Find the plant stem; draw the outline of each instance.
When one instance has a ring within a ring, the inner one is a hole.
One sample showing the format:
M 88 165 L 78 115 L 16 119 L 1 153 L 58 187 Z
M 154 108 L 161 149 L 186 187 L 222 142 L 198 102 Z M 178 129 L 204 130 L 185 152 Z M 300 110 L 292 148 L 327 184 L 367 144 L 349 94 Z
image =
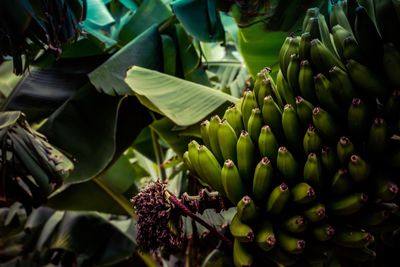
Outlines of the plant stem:
M 156 162 L 160 172 L 160 174 L 162 181 L 166 181 L 167 177 L 165 170 L 165 169 L 162 165 L 162 151 L 158 141 L 158 137 L 154 130 L 150 127 L 151 135 L 152 140 L 153 148 L 156 158 Z
M 224 243 L 229 249 L 233 249 L 233 245 L 231 241 L 219 232 L 216 229 L 201 218 L 192 212 L 183 204 L 181 202 L 175 195 L 168 191 L 166 191 L 167 195 L 169 199 L 175 206 L 175 207 L 179 208 L 184 215 L 188 216 L 203 226 Z

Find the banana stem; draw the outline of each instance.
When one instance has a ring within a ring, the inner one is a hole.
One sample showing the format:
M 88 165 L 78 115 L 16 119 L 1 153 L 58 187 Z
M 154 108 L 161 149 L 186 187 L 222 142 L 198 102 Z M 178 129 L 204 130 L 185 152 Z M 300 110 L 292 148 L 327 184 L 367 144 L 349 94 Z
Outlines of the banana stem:
M 188 216 L 203 226 L 224 243 L 229 249 L 233 249 L 233 245 L 231 241 L 219 232 L 216 229 L 201 218 L 189 210 L 175 195 L 168 191 L 166 192 L 168 197 L 168 198 L 175 206 L 177 208 L 186 216 Z
M 152 141 L 153 145 L 153 149 L 155 154 L 157 166 L 158 166 L 160 174 L 162 181 L 166 181 L 167 179 L 167 177 L 165 169 L 163 165 L 162 164 L 162 151 L 158 141 L 158 136 L 152 128 L 150 128 Z

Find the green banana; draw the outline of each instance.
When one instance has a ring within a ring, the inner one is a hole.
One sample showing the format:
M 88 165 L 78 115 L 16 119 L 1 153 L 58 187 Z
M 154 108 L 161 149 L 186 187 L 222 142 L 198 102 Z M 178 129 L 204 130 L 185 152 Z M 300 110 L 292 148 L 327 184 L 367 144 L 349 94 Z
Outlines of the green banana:
M 318 23 L 321 40 L 326 47 L 333 53 L 335 53 L 335 49 L 333 44 L 332 43 L 331 39 L 331 35 L 325 19 L 324 15 L 320 14 L 318 14 Z
M 331 147 L 327 146 L 324 146 L 321 151 L 321 160 L 323 167 L 327 174 L 333 174 L 336 170 L 337 165 L 337 161 L 336 152 L 335 154 Z
M 319 40 L 315 39 L 311 41 L 311 47 L 310 51 L 311 59 L 312 63 L 316 66 L 317 70 L 322 73 L 327 74 L 332 67 L 337 66 L 343 69 L 345 69 L 345 67 L 339 59 Z
M 321 136 L 321 137 L 326 139 L 331 142 L 335 142 L 337 139 L 339 135 L 339 130 L 340 132 L 339 126 L 333 119 L 329 113 L 323 109 L 319 107 L 315 107 L 313 110 L 313 123 L 318 132 Z
M 273 248 L 274 248 L 276 244 L 276 240 L 273 229 L 272 223 L 268 219 L 264 219 L 258 228 L 255 237 L 255 241 L 257 244 L 259 248 L 260 248 L 264 251 L 269 251 Z
M 221 171 L 222 169 L 218 161 L 214 155 L 206 146 L 202 145 L 200 145 L 198 151 L 198 159 L 199 165 L 201 168 L 201 173 L 202 173 L 204 177 L 203 178 L 208 182 L 210 186 L 222 194 L 224 191 L 221 178 Z
M 259 94 L 260 89 L 262 85 L 265 76 L 264 75 L 264 74 L 266 70 L 264 69 L 263 69 L 259 72 L 258 72 L 255 78 L 253 88 L 254 95 L 257 97 Z
M 259 108 L 254 108 L 252 111 L 251 115 L 248 122 L 248 127 L 247 125 L 248 132 L 252 140 L 253 144 L 257 144 L 258 140 L 263 124 L 263 119 L 261 111 Z
M 240 201 L 245 194 L 245 188 L 241 179 L 239 172 L 237 168 L 232 160 L 228 159 L 229 160 L 226 160 L 223 167 L 221 171 L 221 175 L 222 183 L 226 195 L 231 202 L 235 205 Z
M 306 246 L 306 241 L 302 239 L 300 239 L 296 237 L 286 233 L 278 229 L 277 233 L 277 237 L 278 243 L 282 249 L 291 254 L 299 254 L 303 252 Z
M 312 18 L 314 18 L 318 16 L 320 12 L 318 7 L 312 7 L 307 9 L 305 16 L 303 20 L 302 27 L 302 32 L 307 32 L 307 30 L 306 30 L 309 23 L 309 19 Z
M 388 79 L 392 86 L 397 87 L 395 88 L 400 88 L 400 53 L 395 47 L 392 43 L 386 43 L 384 46 L 383 62 L 382 64 L 385 75 Z
M 295 159 L 292 154 L 287 148 L 282 146 L 278 150 L 277 163 L 277 167 L 279 171 L 287 182 L 292 184 L 297 180 L 300 178 L 298 177 L 300 168 L 299 164 Z
M 399 188 L 397 184 L 389 180 L 385 179 L 377 179 L 376 182 L 376 196 L 382 200 L 386 202 L 391 201 L 398 196 Z
M 384 111 L 385 117 L 388 123 L 392 124 L 399 120 L 400 112 L 400 90 L 393 90 L 391 95 L 388 99 L 385 104 Z
M 344 52 L 344 41 L 347 37 L 351 37 L 352 35 L 352 33 L 347 30 L 343 27 L 340 25 L 338 24 L 332 27 L 332 34 L 336 50 L 338 54 L 342 61 L 345 61 Z
M 355 222 L 355 224 L 360 226 L 361 227 L 369 227 L 376 226 L 380 225 L 388 219 L 391 213 L 387 210 L 377 209 L 368 209 L 370 210 L 359 213 L 355 214 L 351 218 L 351 220 Z
M 374 236 L 367 232 L 351 229 L 340 229 L 342 230 L 338 230 L 334 237 L 332 239 L 334 243 L 343 247 L 350 248 L 361 248 L 366 247 L 373 242 L 374 242 Z
M 205 182 L 209 183 L 209 182 L 206 176 L 203 174 L 201 166 L 199 162 L 199 149 L 200 145 L 194 140 L 192 140 L 188 145 L 188 156 L 192 167 L 195 171 L 195 173 L 201 177 Z
M 347 109 L 351 103 L 353 98 L 357 96 L 357 93 L 350 80 L 350 78 L 346 72 L 336 66 L 335 66 L 329 71 L 329 75 L 331 79 L 332 86 L 332 90 L 334 94 L 339 101 L 339 104 L 343 107 Z
M 369 118 L 369 113 L 367 105 L 359 98 L 354 98 L 349 108 L 347 116 L 347 126 L 352 136 L 362 137 L 365 132 L 366 132 L 368 128 Z
M 305 136 L 304 134 L 303 143 L 303 148 L 306 155 L 307 155 L 312 152 L 320 152 L 322 147 L 322 141 L 315 129 L 312 125 L 310 125 L 307 130 Z
M 367 265 L 370 263 L 375 262 L 376 256 L 376 252 L 366 247 L 356 248 L 343 247 L 337 246 L 335 250 L 335 254 L 337 254 L 337 256 L 347 260 L 348 261 L 350 261 L 349 264 L 358 265 L 362 265 L 363 263 Z
M 217 135 L 218 137 L 218 142 L 222 156 L 224 160 L 230 159 L 234 162 L 237 162 L 236 159 L 237 158 L 236 153 L 237 138 L 236 134 L 234 130 L 228 122 L 227 120 L 223 119 L 220 124 L 219 127 Z
M 285 230 L 291 233 L 301 233 L 305 231 L 307 227 L 307 220 L 301 215 L 295 215 L 288 218 L 283 221 L 283 226 Z
M 342 136 L 339 140 L 337 144 L 336 152 L 339 161 L 342 166 L 346 166 L 352 154 L 353 155 L 355 151 L 355 149 L 353 144 L 348 137 L 344 136 Z
M 201 137 L 205 146 L 208 146 L 206 147 L 211 148 L 211 146 L 209 136 L 209 128 L 210 122 L 208 120 L 204 120 L 200 125 L 200 129 Z
M 352 179 L 357 183 L 367 181 L 371 171 L 369 164 L 363 160 L 360 156 L 354 154 L 350 156 L 350 159 L 348 163 L 348 167 L 349 173 Z
M 272 161 L 271 162 L 275 164 L 277 159 L 278 149 L 278 143 L 276 138 L 269 125 L 266 125 L 261 128 L 261 130 L 258 141 L 258 146 L 260 153 L 262 157 L 268 157 L 268 159 Z
M 355 85 L 364 90 L 373 97 L 385 98 L 389 93 L 385 82 L 378 74 L 366 66 L 352 59 L 349 59 L 346 65 L 350 76 Z
M 357 212 L 365 205 L 368 200 L 368 196 L 366 194 L 362 193 L 353 193 L 351 194 L 332 201 L 331 202 L 329 208 L 332 213 L 336 215 L 348 215 L 353 214 Z
M 285 40 L 282 45 L 278 56 L 280 69 L 286 71 L 287 67 L 286 65 L 285 67 L 285 56 L 287 51 L 289 47 L 289 44 L 293 38 L 294 37 L 288 36 Z
M 312 228 L 312 233 L 315 239 L 319 241 L 324 242 L 330 240 L 335 234 L 335 229 L 330 225 L 326 222 L 324 221 L 316 225 Z
M 284 102 L 290 104 L 294 105 L 295 103 L 295 98 L 296 94 L 295 93 L 289 85 L 289 84 L 286 79 L 283 75 L 283 73 L 280 69 L 277 74 L 276 83 L 276 87 L 279 95 L 283 98 Z
M 317 14 L 315 17 L 312 17 L 308 19 L 308 23 L 306 28 L 305 31 L 305 32 L 309 32 L 311 36 L 311 39 L 317 39 L 322 40 L 322 38 L 319 26 L 319 18 Z
M 345 38 L 343 44 L 343 54 L 346 60 L 354 60 L 356 61 L 364 64 L 365 62 L 364 56 L 363 56 L 360 48 L 356 40 L 353 36 L 348 36 L 350 37 Z
M 198 175 L 194 168 L 194 167 L 191 162 L 189 156 L 189 152 L 187 151 L 185 151 L 182 157 L 182 160 L 189 171 L 195 175 Z
M 298 49 L 300 41 L 300 37 L 292 37 L 294 38 L 290 38 L 289 41 L 288 47 L 284 55 L 283 60 L 283 68 L 281 68 L 283 76 L 284 76 L 287 81 L 288 81 L 288 77 L 287 72 L 291 57 L 292 54 L 298 54 Z
M 267 157 L 263 157 L 260 162 L 256 165 L 253 181 L 253 186 L 252 195 L 255 199 L 256 200 L 260 202 L 265 201 L 268 195 L 267 195 L 270 190 L 271 185 L 274 174 L 272 165 L 270 161 Z
M 303 176 L 304 178 L 305 183 L 306 182 L 312 186 L 319 192 L 320 192 L 323 186 L 322 165 L 321 161 L 316 153 L 312 152 L 308 154 L 307 160 L 304 166 Z
M 233 250 L 233 258 L 234 266 L 237 267 L 245 267 L 252 266 L 254 260 L 252 252 L 250 248 L 246 247 L 246 244 L 241 243 L 239 240 L 235 239 L 234 241 Z
M 326 76 L 321 73 L 318 73 L 314 78 L 315 88 L 315 92 L 318 100 L 322 107 L 323 108 L 330 112 L 332 114 L 342 115 L 342 109 L 335 99 L 334 96 L 333 85 L 326 77 Z
M 262 80 L 261 85 L 259 89 L 259 91 L 257 95 L 257 101 L 261 111 L 264 103 L 264 98 L 268 95 L 274 95 L 274 92 L 272 86 L 272 81 L 270 78 L 266 78 Z
M 211 117 L 210 123 L 208 129 L 210 146 L 209 148 L 213 153 L 219 162 L 223 162 L 223 158 L 218 141 L 218 132 L 221 121 L 220 117 L 218 115 L 214 115 L 216 116 Z
M 304 211 L 304 215 L 310 222 L 315 223 L 320 221 L 326 218 L 326 209 L 324 204 L 320 203 L 317 203 L 315 204 Z
M 298 78 L 300 66 L 300 62 L 298 54 L 292 54 L 291 56 L 290 54 L 290 59 L 287 70 L 287 80 L 289 85 L 295 93 L 297 95 L 299 91 L 299 78 Z
M 315 190 L 308 184 L 304 182 L 301 182 L 292 187 L 291 192 L 293 202 L 297 203 L 298 204 L 304 204 L 308 203 L 312 201 L 316 198 Z
M 246 127 L 248 126 L 248 122 L 251 115 L 253 109 L 258 107 L 255 95 L 254 95 L 253 91 L 252 91 L 249 90 L 244 92 L 243 101 L 241 106 L 241 110 L 243 122 L 244 126 Z
M 330 17 L 330 23 L 332 30 L 335 25 L 339 25 L 345 29 L 353 35 L 352 27 L 351 26 L 349 21 L 348 20 L 342 5 L 338 3 L 334 4 L 333 3 Z
M 244 130 L 242 116 L 240 109 L 235 105 L 231 105 L 226 111 L 223 118 L 226 119 L 231 126 L 234 130 L 236 134 L 237 138 L 239 138 L 241 131 Z
M 268 258 L 269 258 L 279 266 L 290 266 L 295 264 L 299 259 L 298 255 L 288 253 L 284 250 L 278 246 L 275 246 L 274 248 L 267 253 Z
M 251 223 L 255 221 L 258 217 L 259 213 L 259 210 L 252 199 L 248 196 L 243 196 L 237 204 L 237 215 L 240 220 L 241 221 L 245 223 Z
M 245 184 L 250 184 L 253 177 L 253 170 L 255 163 L 254 155 L 255 153 L 255 148 L 249 134 L 245 131 L 242 131 L 237 143 L 237 155 L 241 155 L 237 158 L 237 164 L 240 175 Z
M 295 149 L 297 151 L 301 151 L 302 149 L 301 139 L 302 133 L 302 128 L 301 123 L 293 106 L 289 104 L 286 104 L 283 111 L 282 116 L 282 126 L 284 134 L 289 145 Z
M 252 242 L 254 238 L 254 233 L 251 227 L 248 225 L 244 223 L 238 218 L 237 214 L 235 214 L 229 226 L 229 229 L 233 237 L 235 237 L 235 240 L 237 240 L 243 243 Z
M 274 188 L 269 196 L 266 207 L 267 207 L 267 211 L 273 214 L 280 214 L 289 200 L 290 196 L 290 192 L 289 188 L 285 183 L 281 183 L 280 185 Z
M 299 90 L 301 94 L 302 97 L 309 101 L 313 103 L 317 103 L 317 99 L 315 94 L 314 79 L 313 68 L 312 70 L 311 63 L 307 60 L 303 60 L 300 64 L 300 68 L 298 78 Z
M 377 158 L 380 158 L 384 153 L 385 149 L 388 144 L 388 127 L 386 121 L 382 118 L 379 117 L 375 118 L 369 132 L 367 140 L 367 149 L 370 154 Z
M 265 96 L 262 112 L 263 117 L 265 124 L 269 125 L 274 133 L 275 136 L 280 136 L 283 134 L 282 123 L 282 113 L 279 107 L 275 102 L 272 97 L 273 96 L 267 96 L 266 98 Z
M 310 59 L 310 55 L 311 41 L 312 40 L 311 36 L 309 32 L 304 32 L 301 36 L 299 44 L 299 50 L 298 48 L 299 54 L 299 58 L 301 61 Z
M 352 184 L 349 175 L 348 171 L 349 170 L 341 168 L 343 169 L 340 169 L 334 174 L 331 185 L 330 190 L 333 194 L 338 195 L 349 193 L 350 189 L 351 191 Z
M 303 126 L 307 127 L 312 121 L 312 111 L 314 108 L 314 107 L 311 103 L 304 99 L 300 96 L 297 96 L 296 99 L 296 112 L 299 119 Z

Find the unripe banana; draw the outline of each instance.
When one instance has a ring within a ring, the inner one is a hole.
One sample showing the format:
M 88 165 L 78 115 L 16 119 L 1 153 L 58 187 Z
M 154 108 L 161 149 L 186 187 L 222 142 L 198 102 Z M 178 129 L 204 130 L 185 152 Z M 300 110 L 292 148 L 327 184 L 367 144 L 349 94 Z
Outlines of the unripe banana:
M 279 246 L 275 246 L 272 250 L 267 253 L 268 257 L 269 258 L 279 266 L 289 266 L 293 265 L 299 260 L 299 256 L 297 255 L 288 253 L 280 247 Z
M 201 178 L 206 182 L 209 183 L 206 176 L 203 174 L 201 164 L 200 166 L 199 159 L 199 149 L 200 145 L 194 140 L 192 140 L 188 145 L 188 155 L 190 162 L 191 166 L 200 177 Z
M 264 98 L 268 95 L 274 95 L 274 91 L 272 87 L 272 81 L 270 78 L 266 78 L 262 80 L 260 88 L 258 94 L 256 95 L 257 97 L 257 101 L 260 108 L 261 111 L 264 103 Z
M 236 157 L 237 159 L 236 152 L 237 138 L 234 130 L 228 122 L 227 120 L 223 119 L 220 124 L 219 126 L 218 133 L 218 142 L 222 156 L 225 160 L 230 159 L 234 162 L 236 162 Z
M 310 202 L 314 200 L 316 197 L 315 190 L 308 184 L 303 182 L 298 184 L 296 184 L 293 188 L 292 186 L 291 193 L 293 202 L 297 203 L 298 204 L 305 204 Z
M 288 201 L 290 197 L 290 191 L 288 187 L 285 183 L 280 184 L 280 185 L 273 189 L 268 199 L 267 204 L 267 211 L 273 214 L 277 214 L 281 213 Z
M 389 80 L 393 87 L 400 88 L 400 53 L 392 43 L 388 43 L 384 45 L 383 63 L 382 65 L 386 76 Z
M 208 146 L 206 147 L 211 148 L 211 146 L 209 136 L 209 128 L 210 122 L 208 120 L 204 120 L 200 125 L 200 131 L 202 140 L 205 146 Z
M 349 131 L 353 136 L 362 137 L 365 132 L 368 129 L 369 115 L 368 109 L 365 103 L 359 98 L 353 98 L 352 103 L 349 108 L 347 118 L 347 124 Z
M 337 246 L 335 249 L 335 253 L 341 258 L 351 262 L 352 264 L 357 265 L 362 265 L 362 263 L 368 264 L 369 263 L 375 262 L 376 256 L 376 252 L 366 247 L 356 248 L 343 247 Z
M 291 56 L 290 54 L 290 59 L 287 71 L 287 80 L 289 84 L 289 85 L 295 93 L 297 95 L 299 92 L 299 78 L 298 78 L 300 66 L 300 62 L 298 54 L 292 54 Z
M 225 162 L 221 172 L 221 176 L 222 182 L 226 195 L 231 202 L 235 205 L 240 201 L 245 194 L 245 188 L 240 176 L 237 168 L 232 160 L 229 159 L 225 161 Z
M 254 262 L 253 255 L 253 254 L 250 248 L 245 246 L 247 245 L 245 244 L 240 242 L 240 241 L 236 239 L 234 240 L 233 251 L 233 256 L 234 266 L 237 267 L 245 267 L 252 266 L 253 262 Z
M 337 103 L 334 97 L 333 86 L 331 82 L 326 78 L 326 76 L 321 73 L 319 73 L 314 77 L 315 89 L 316 95 L 318 100 L 322 107 L 323 108 L 333 114 L 341 115 L 342 113 L 342 109 Z
M 332 67 L 337 66 L 343 69 L 345 69 L 345 67 L 339 59 L 319 40 L 315 39 L 311 41 L 311 47 L 310 52 L 311 56 L 311 60 L 318 70 L 320 72 L 327 74 Z
M 389 210 L 384 210 L 380 208 L 378 209 L 369 209 L 363 212 L 357 213 L 352 216 L 351 219 L 354 224 L 364 228 L 367 227 L 377 226 L 381 224 L 389 218 L 390 214 Z
M 283 64 L 283 68 L 281 68 L 283 76 L 284 76 L 287 81 L 288 81 L 288 77 L 287 72 L 290 61 L 290 58 L 292 54 L 298 54 L 298 49 L 300 41 L 300 37 L 294 37 L 290 39 L 289 40 L 289 44 L 283 59 L 284 60 Z
M 276 87 L 279 94 L 283 99 L 285 103 L 291 104 L 294 105 L 295 103 L 295 98 L 296 94 L 295 93 L 289 85 L 286 79 L 283 75 L 281 70 L 279 70 L 277 75 L 276 82 Z
M 289 183 L 295 183 L 299 178 L 299 172 L 300 168 L 299 164 L 295 159 L 290 151 L 285 148 L 287 147 L 280 147 L 278 150 L 277 163 L 277 167 L 279 171 L 282 175 L 285 180 Z
M 245 91 L 244 94 L 243 101 L 241 107 L 241 112 L 244 126 L 246 127 L 248 126 L 248 122 L 251 115 L 253 109 L 258 107 L 255 95 L 254 95 L 253 91 Z
M 343 48 L 345 38 L 352 36 L 352 33 L 347 30 L 340 25 L 336 24 L 338 25 L 333 26 L 332 29 L 332 33 L 335 46 L 337 52 L 340 58 L 344 61 L 345 61 L 344 53 Z
M 368 179 L 371 170 L 369 164 L 363 160 L 360 156 L 354 154 L 350 156 L 350 160 L 348 164 L 348 168 L 351 178 L 357 183 L 366 181 Z
M 259 210 L 256 206 L 253 200 L 248 196 L 244 196 L 237 204 L 237 215 L 239 219 L 240 220 L 245 223 L 249 223 L 253 222 L 257 219 L 259 214 Z
M 275 164 L 277 159 L 278 149 L 278 143 L 276 138 L 269 125 L 264 125 L 261 129 L 260 135 L 258 141 L 258 145 L 260 153 L 262 157 L 267 157 Z
M 213 153 L 219 162 L 223 162 L 223 158 L 218 141 L 218 133 L 219 125 L 221 122 L 220 116 L 216 115 L 212 117 L 211 118 L 210 123 L 208 129 L 210 146 L 209 148 Z
M 373 242 L 374 242 L 374 237 L 370 233 L 363 231 L 356 230 L 350 229 L 340 229 L 342 230 L 338 230 L 334 237 L 332 239 L 335 244 L 348 248 L 362 248 L 367 246 Z
M 210 186 L 216 190 L 221 193 L 224 193 L 224 191 L 221 178 L 221 169 L 222 169 L 218 161 L 213 154 L 208 148 L 203 145 L 200 145 L 198 151 L 198 159 L 199 165 L 201 168 L 201 172 L 204 176 L 204 179 L 208 182 Z
M 288 36 L 283 43 L 280 50 L 278 58 L 279 58 L 279 62 L 280 68 L 281 70 L 285 70 L 286 72 L 287 66 L 285 66 L 285 56 L 287 51 L 289 47 L 289 44 L 293 38 L 294 37 Z
M 263 119 L 261 111 L 259 108 L 254 108 L 248 122 L 248 127 L 247 125 L 248 132 L 252 140 L 253 144 L 257 145 L 257 144 L 261 129 L 263 125 Z
M 341 3 L 335 3 L 337 4 L 333 4 L 332 7 L 330 18 L 330 23 L 331 27 L 338 25 L 342 26 L 342 27 L 352 34 L 353 34 L 352 28 L 349 21 L 348 20 L 345 12 Z
M 305 231 L 307 227 L 307 222 L 306 218 L 301 215 L 295 215 L 288 218 L 283 221 L 283 226 L 286 231 L 293 233 L 301 233 Z
M 314 108 L 314 107 L 311 103 L 304 99 L 300 96 L 297 96 L 296 99 L 296 112 L 299 119 L 303 126 L 307 127 L 312 121 L 312 111 Z
M 236 134 L 237 137 L 239 138 L 241 131 L 244 130 L 243 123 L 242 115 L 240 109 L 235 105 L 231 106 L 226 110 L 226 111 L 224 115 L 224 120 L 225 118 L 234 130 Z
M 317 13 L 315 17 L 313 17 L 309 18 L 305 32 L 309 32 L 311 36 L 311 40 L 316 39 L 322 40 L 322 38 L 319 26 L 319 17 Z
M 298 77 L 299 90 L 303 98 L 304 98 L 313 103 L 317 102 L 316 94 L 315 96 L 314 77 L 313 70 L 309 61 L 307 60 L 302 60 L 300 64 L 299 76 Z
M 346 169 L 339 169 L 335 174 L 333 177 L 331 185 L 330 190 L 333 194 L 338 195 L 342 194 L 347 193 L 351 190 L 352 184 L 351 179 L 349 176 L 348 170 Z
M 299 46 L 299 50 L 298 48 L 299 54 L 299 58 L 301 61 L 310 59 L 310 55 L 311 41 L 312 40 L 311 36 L 309 32 L 303 32 L 300 39 Z
M 291 254 L 299 254 L 303 252 L 306 246 L 306 241 L 302 239 L 297 238 L 286 233 L 278 229 L 277 233 L 277 237 L 278 243 L 282 249 Z
M 312 152 L 320 152 L 322 147 L 322 141 L 315 129 L 312 125 L 310 125 L 307 130 L 306 134 L 304 135 L 303 142 L 303 148 L 305 152 L 307 155 Z
M 273 174 L 273 169 L 272 165 L 270 161 L 267 157 L 263 157 L 256 167 L 255 170 L 253 181 L 253 186 L 252 195 L 254 199 L 260 202 L 266 201 L 266 199 L 270 190 L 270 186 L 271 186 L 274 173 Z
M 355 151 L 355 149 L 353 144 L 350 140 L 350 139 L 345 136 L 342 136 L 339 140 L 337 144 L 337 148 L 336 150 L 339 161 L 342 166 L 346 166 L 352 154 L 353 155 Z
M 326 209 L 324 204 L 320 203 L 317 203 L 312 206 L 304 211 L 304 214 L 305 216 L 309 221 L 314 223 L 323 220 L 326 216 Z
M 273 230 L 272 222 L 267 219 L 264 219 L 258 229 L 255 237 L 255 241 L 260 248 L 264 251 L 269 251 L 274 247 L 276 243 L 276 239 Z
M 351 82 L 350 78 L 346 72 L 336 66 L 334 66 L 329 72 L 330 79 L 332 83 L 332 89 L 335 95 L 339 101 L 339 104 L 343 107 L 347 109 L 351 103 L 353 98 L 356 97 L 357 93 Z
M 356 40 L 353 36 L 350 36 L 344 39 L 343 48 L 343 54 L 346 60 L 354 60 L 361 63 L 365 63 L 363 62 L 365 61 L 359 46 Z
M 302 149 L 301 140 L 302 132 L 302 128 L 301 123 L 293 106 L 289 105 L 291 104 L 286 104 L 283 111 L 282 116 L 282 123 L 283 131 L 285 135 L 286 139 L 291 147 L 292 147 L 297 151 L 301 151 Z
M 245 184 L 251 185 L 251 180 L 253 177 L 253 173 L 255 162 L 255 148 L 249 134 L 245 131 L 242 131 L 237 143 L 237 164 L 240 175 Z
M 191 162 L 190 163 L 189 152 L 187 151 L 185 151 L 182 157 L 182 159 L 185 165 L 189 171 L 195 175 L 198 175 L 195 170 Z
M 320 192 L 323 186 L 322 165 L 322 164 L 317 154 L 313 152 L 311 152 L 308 156 L 305 164 L 303 173 L 304 181 L 313 186 L 316 190 Z
M 326 222 L 324 221 L 313 227 L 312 230 L 313 237 L 317 240 L 323 242 L 330 240 L 335 234 L 335 229 L 330 225 Z
M 376 182 L 376 196 L 382 200 L 386 202 L 391 201 L 398 196 L 399 188 L 397 184 L 389 180 L 385 179 L 377 179 Z
M 386 118 L 388 123 L 392 124 L 399 120 L 400 112 L 400 90 L 394 90 L 391 95 L 388 99 L 384 106 L 385 118 Z
M 318 132 L 321 136 L 323 138 L 330 142 L 335 142 L 337 139 L 339 135 L 339 126 L 333 119 L 330 114 L 323 109 L 319 107 L 315 107 L 313 110 L 313 123 Z
M 382 157 L 388 142 L 388 127 L 385 120 L 382 118 L 378 117 L 376 118 L 375 118 L 371 127 L 369 131 L 369 134 L 367 140 L 367 150 L 370 154 L 377 158 L 378 158 Z
M 331 212 L 334 214 L 339 215 L 348 215 L 353 214 L 360 210 L 365 204 L 368 200 L 368 196 L 366 194 L 362 193 L 353 193 L 349 195 L 336 200 L 332 200 L 329 207 Z
M 336 153 L 328 146 L 324 146 L 321 151 L 321 161 L 325 172 L 330 175 L 334 173 L 336 171 L 337 167 L 337 162 Z
M 364 90 L 373 97 L 385 98 L 389 94 L 388 88 L 385 82 L 378 74 L 362 64 L 352 59 L 348 60 L 346 65 L 350 76 L 354 84 L 360 88 Z
M 251 227 L 248 225 L 244 223 L 238 218 L 237 214 L 235 214 L 229 226 L 230 231 L 233 237 L 234 235 L 235 239 L 243 243 L 252 242 L 254 238 L 254 233 Z
M 258 72 L 255 78 L 253 89 L 254 95 L 257 97 L 259 93 L 261 87 L 265 76 L 264 74 L 266 70 L 267 69 L 263 69 L 259 72 Z
M 319 15 L 320 11 L 318 7 L 312 7 L 307 9 L 305 16 L 302 23 L 302 32 L 307 32 L 307 30 L 306 30 L 309 23 L 309 19 L 317 17 Z
M 267 96 L 266 98 L 265 96 L 262 112 L 263 117 L 265 124 L 269 125 L 274 133 L 275 136 L 280 136 L 283 134 L 282 123 L 282 113 L 280 109 L 271 96 Z

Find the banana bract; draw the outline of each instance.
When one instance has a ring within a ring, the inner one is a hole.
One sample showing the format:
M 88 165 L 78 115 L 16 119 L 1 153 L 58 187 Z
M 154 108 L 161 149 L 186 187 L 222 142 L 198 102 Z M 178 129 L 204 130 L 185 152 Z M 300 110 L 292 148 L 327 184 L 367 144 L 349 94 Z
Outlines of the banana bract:
M 236 266 L 249 265 L 260 257 L 281 265 L 322 266 L 337 263 L 341 266 L 359 266 L 367 261 L 373 261 L 376 257 L 374 249 L 377 242 L 382 242 L 382 233 L 400 229 L 399 216 L 395 214 L 399 203 L 398 191 L 400 164 L 400 95 L 399 91 L 400 79 L 400 15 L 398 1 L 383 0 L 379 1 L 358 1 L 375 5 L 375 13 L 371 13 L 369 7 L 358 6 L 355 10 L 345 10 L 341 4 L 334 4 L 329 19 L 325 19 L 316 7 L 307 12 L 301 35 L 288 37 L 279 54 L 280 68 L 276 82 L 270 75 L 268 68 L 262 69 L 253 82 L 255 88 L 247 88 L 243 98 L 228 113 L 235 109 L 235 119 L 229 117 L 208 135 L 203 138 L 203 146 L 211 145 L 208 151 L 223 151 L 222 155 L 215 155 L 212 162 L 205 161 L 189 162 L 192 170 L 222 169 L 222 176 L 215 173 L 208 178 L 205 171 L 196 173 L 202 181 L 209 181 L 209 187 L 220 184 L 214 180 L 223 176 L 223 191 L 218 191 L 243 210 L 242 203 L 255 203 L 249 212 L 256 219 L 233 223 L 230 230 L 235 233 L 234 261 Z M 247 232 L 255 233 L 253 239 L 240 238 L 238 234 L 244 225 Z M 347 11 L 352 13 L 356 19 L 349 21 L 346 16 Z M 237 170 L 231 172 L 228 166 L 237 166 Z M 264 83 L 268 85 L 271 90 L 263 90 Z M 237 215 L 235 220 L 240 220 L 243 216 Z

